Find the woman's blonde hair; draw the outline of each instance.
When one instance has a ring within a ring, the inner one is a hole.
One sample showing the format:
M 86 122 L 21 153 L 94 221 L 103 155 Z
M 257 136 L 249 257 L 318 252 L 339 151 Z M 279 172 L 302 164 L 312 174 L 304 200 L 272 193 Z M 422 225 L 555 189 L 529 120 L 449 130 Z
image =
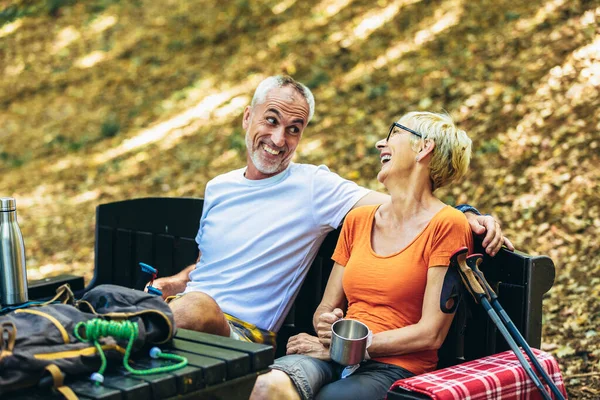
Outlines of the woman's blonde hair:
M 414 130 L 423 135 L 423 139 L 414 136 L 410 143 L 417 152 L 421 140 L 432 140 L 435 144 L 430 163 L 430 178 L 432 182 L 432 190 L 435 190 L 461 178 L 466 174 L 470 163 L 472 142 L 464 130 L 457 128 L 449 114 L 426 112 L 409 112 L 401 117 L 398 122 L 405 125 L 410 121 L 410 126 Z

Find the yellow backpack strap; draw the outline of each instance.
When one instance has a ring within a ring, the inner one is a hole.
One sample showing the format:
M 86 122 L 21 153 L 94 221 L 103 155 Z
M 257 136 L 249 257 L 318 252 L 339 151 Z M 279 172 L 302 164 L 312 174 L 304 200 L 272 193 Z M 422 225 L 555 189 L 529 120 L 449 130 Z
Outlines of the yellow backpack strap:
M 3 322 L 0 326 L 0 351 L 5 352 L 3 351 L 12 352 L 14 347 L 16 341 L 17 329 L 14 323 L 10 321 L 6 321 L 8 322 Z M 4 337 L 6 336 L 7 338 L 6 343 Z
M 75 297 L 67 282 L 56 289 L 56 293 L 54 297 L 44 302 L 30 305 L 27 307 L 40 307 L 52 304 L 56 302 L 60 302 L 62 304 L 66 304 L 75 305 Z
M 65 399 L 70 400 L 79 400 L 78 396 L 74 393 L 70 387 L 64 385 L 55 389 L 62 394 Z
M 64 377 L 62 373 L 58 367 L 54 364 L 50 364 L 44 368 L 51 374 L 53 381 L 53 386 L 55 390 L 62 394 L 65 399 L 70 400 L 78 400 L 78 396 L 69 387 L 64 385 Z
M 53 381 L 53 386 L 56 388 L 62 386 L 64 382 L 64 377 L 62 373 L 59 368 L 55 365 L 54 364 L 50 364 L 45 367 L 45 370 L 49 372 L 51 374 Z
M 74 304 L 75 297 L 67 282 L 56 289 L 56 295 L 51 299 L 44 303 L 39 305 L 40 306 L 51 304 L 57 301 L 63 304 Z

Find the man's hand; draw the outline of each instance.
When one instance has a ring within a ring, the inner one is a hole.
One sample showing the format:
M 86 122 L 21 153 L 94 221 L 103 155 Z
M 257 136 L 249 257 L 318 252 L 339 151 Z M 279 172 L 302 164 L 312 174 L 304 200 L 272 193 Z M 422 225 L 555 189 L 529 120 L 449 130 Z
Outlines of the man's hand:
M 165 300 L 167 297 L 176 295 L 183 292 L 186 288 L 187 284 L 187 279 L 182 279 L 176 275 L 169 277 L 165 277 L 154 280 L 152 286 L 162 291 L 162 296 Z
M 320 341 L 318 337 L 312 336 L 305 333 L 301 333 L 290 338 L 287 345 L 287 350 L 286 354 L 300 354 L 305 355 L 322 360 L 329 361 L 330 359 L 329 349 L 324 346 Z
M 344 314 L 340 308 L 336 308 L 331 312 L 323 313 L 319 316 L 317 325 L 316 329 L 318 338 L 322 345 L 324 345 L 327 349 L 330 345 L 331 341 L 331 327 L 333 323 L 342 318 L 343 318 Z
M 504 244 L 509 250 L 514 251 L 514 247 L 508 239 L 502 235 L 500 225 L 493 217 L 486 215 L 479 216 L 470 212 L 466 212 L 465 215 L 467 218 L 473 233 L 479 236 L 485 235 L 482 244 L 487 254 L 494 257 Z

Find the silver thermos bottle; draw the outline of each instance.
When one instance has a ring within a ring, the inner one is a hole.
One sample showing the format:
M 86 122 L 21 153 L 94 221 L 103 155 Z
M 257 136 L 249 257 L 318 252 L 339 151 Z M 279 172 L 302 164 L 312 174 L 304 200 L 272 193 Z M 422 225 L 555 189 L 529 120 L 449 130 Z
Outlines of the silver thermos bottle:
M 16 202 L 14 198 L 6 197 L 0 197 L 0 305 L 7 306 L 28 302 L 28 292 L 26 270 L 24 241 L 19 227 L 17 222 L 16 211 Z

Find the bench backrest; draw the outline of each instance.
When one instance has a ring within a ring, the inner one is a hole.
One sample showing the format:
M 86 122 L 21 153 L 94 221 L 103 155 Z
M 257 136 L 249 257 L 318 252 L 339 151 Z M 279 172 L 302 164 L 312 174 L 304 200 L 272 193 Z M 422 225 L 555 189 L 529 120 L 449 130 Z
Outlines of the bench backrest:
M 134 286 L 141 271 L 138 263 L 143 262 L 157 268 L 161 277 L 173 275 L 197 260 L 198 250 L 195 240 L 203 205 L 203 200 L 194 198 L 142 198 L 99 205 L 96 210 L 95 271 L 91 286 L 109 283 L 130 287 Z
M 99 284 L 110 283 L 133 287 L 140 273 L 139 262 L 144 262 L 157 268 L 161 277 L 172 275 L 196 261 L 198 250 L 195 241 L 204 200 L 195 198 L 143 198 L 98 205 L 96 212 L 95 272 L 90 288 Z M 555 270 L 552 260 L 544 256 L 532 256 L 518 252 L 502 250 L 495 258 L 485 257 L 482 267 L 488 281 L 496 289 L 501 303 L 517 327 L 531 346 L 538 348 L 541 342 L 542 297 L 553 285 Z M 477 306 L 470 297 L 465 297 L 445 343 L 440 350 L 440 366 L 452 365 L 463 360 L 469 360 L 492 354 L 508 349 L 507 345 L 481 307 Z M 333 263 L 331 259 L 339 234 L 337 230 L 330 233 L 323 243 L 310 269 L 284 325 L 278 334 L 278 355 L 284 354 L 287 337 L 300 332 L 313 332 L 312 315 L 322 297 Z

